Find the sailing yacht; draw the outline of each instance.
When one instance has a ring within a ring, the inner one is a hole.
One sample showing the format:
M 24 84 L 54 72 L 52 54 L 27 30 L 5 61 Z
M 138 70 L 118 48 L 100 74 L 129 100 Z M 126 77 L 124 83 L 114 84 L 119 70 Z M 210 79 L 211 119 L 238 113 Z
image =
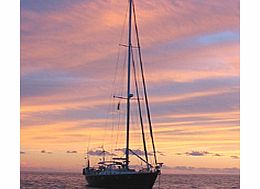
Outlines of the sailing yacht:
M 129 188 L 152 189 L 158 175 L 161 174 L 161 168 L 163 163 L 158 163 L 152 126 L 150 110 L 147 91 L 142 59 L 141 54 L 141 50 L 139 38 L 137 21 L 134 0 L 129 0 L 128 27 L 128 44 L 123 46 L 127 47 L 127 85 L 126 87 L 127 93 L 126 97 L 114 96 L 112 98 L 120 98 L 126 100 L 126 118 L 125 123 L 126 131 L 126 142 L 124 150 L 124 157 L 115 157 L 108 161 L 104 158 L 98 162 L 98 166 L 91 166 L 88 158 L 87 165 L 83 169 L 83 174 L 87 182 L 89 187 L 98 187 L 115 189 L 120 188 Z M 141 132 L 143 149 L 144 152 L 143 157 L 134 150 L 130 149 L 130 134 L 129 136 L 131 125 L 130 120 L 131 112 L 130 114 L 131 102 L 134 100 L 138 101 L 137 103 Z M 130 167 L 129 155 L 134 155 L 147 166 L 140 170 L 134 169 Z M 152 148 L 152 153 L 148 153 L 144 126 L 144 119 L 147 123 L 147 126 Z M 136 48 L 138 56 L 138 60 L 140 72 L 140 82 L 137 81 L 136 70 L 137 62 L 134 61 L 133 54 L 133 48 Z M 137 46 L 132 46 L 132 29 L 134 32 Z M 131 89 L 131 78 L 134 78 L 134 83 L 135 89 Z M 149 162 L 148 156 L 153 155 L 153 163 Z M 145 111 L 141 109 L 141 100 L 145 100 L 143 101 Z M 141 84 L 143 95 L 143 99 L 140 95 L 141 91 L 139 89 Z M 146 119 L 142 118 L 144 117 L 143 112 L 146 114 Z M 135 90 L 135 96 L 131 91 Z

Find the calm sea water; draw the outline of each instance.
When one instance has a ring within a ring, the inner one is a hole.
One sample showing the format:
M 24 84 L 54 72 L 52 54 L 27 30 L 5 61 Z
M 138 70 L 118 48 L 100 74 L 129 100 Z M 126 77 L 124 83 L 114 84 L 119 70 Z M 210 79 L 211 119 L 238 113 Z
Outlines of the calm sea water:
M 160 177 L 160 189 L 197 189 L 195 188 L 202 189 L 236 189 L 240 188 L 240 179 L 239 175 L 163 175 L 163 173 Z M 33 173 L 21 172 L 21 188 L 24 189 L 62 189 L 66 188 L 70 189 L 95 189 L 86 186 L 86 182 L 84 179 L 83 175 L 74 173 Z M 158 177 L 153 189 L 159 189 L 159 179 Z

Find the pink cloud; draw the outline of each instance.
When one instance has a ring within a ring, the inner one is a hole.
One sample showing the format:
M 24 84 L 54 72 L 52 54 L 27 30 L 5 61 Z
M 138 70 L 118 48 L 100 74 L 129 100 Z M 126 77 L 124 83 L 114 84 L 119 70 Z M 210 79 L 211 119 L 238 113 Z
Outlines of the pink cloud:
M 77 4 L 65 10 L 57 12 L 41 12 L 39 13 L 26 10 L 22 11 L 22 20 L 21 31 L 27 32 L 31 35 L 22 35 L 22 44 L 21 48 L 22 54 L 21 58 L 22 62 L 22 73 L 40 69 L 69 69 L 90 63 L 94 61 L 103 61 L 111 55 L 116 53 L 116 47 L 121 29 L 123 19 L 126 9 L 126 3 L 114 1 L 97 1 Z M 143 1 L 137 3 L 138 9 L 138 15 L 140 22 L 140 28 L 142 44 L 147 48 L 170 40 L 199 35 L 236 28 L 239 26 L 239 2 L 229 1 L 225 1 L 225 3 L 217 3 L 213 1 L 208 1 L 203 3 L 199 2 L 194 3 L 190 1 L 176 1 L 175 3 L 166 0 L 159 3 L 156 1 Z

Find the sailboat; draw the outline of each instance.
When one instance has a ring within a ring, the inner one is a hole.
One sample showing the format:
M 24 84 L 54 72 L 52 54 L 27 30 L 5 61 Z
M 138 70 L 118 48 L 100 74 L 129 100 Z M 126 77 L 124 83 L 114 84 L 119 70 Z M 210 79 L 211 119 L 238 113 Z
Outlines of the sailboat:
M 145 189 L 151 189 L 156 181 L 157 176 L 161 174 L 161 168 L 163 163 L 158 163 L 153 132 L 151 117 L 146 84 L 141 53 L 136 13 L 135 5 L 133 0 L 129 0 L 128 25 L 128 44 L 124 45 L 127 49 L 128 53 L 127 58 L 127 92 L 126 97 L 113 95 L 113 98 L 118 98 L 126 100 L 126 118 L 125 123 L 126 131 L 126 141 L 124 151 L 124 157 L 115 157 L 108 161 L 104 158 L 98 162 L 98 167 L 90 166 L 90 162 L 88 158 L 87 164 L 83 169 L 83 174 L 87 182 L 89 187 L 98 187 L 112 189 L 122 188 Z M 131 124 L 130 120 L 131 112 L 130 114 L 131 102 L 132 100 L 136 100 L 137 104 L 141 131 L 143 150 L 144 154 L 140 155 L 134 150 L 130 148 L 130 132 Z M 152 143 L 152 153 L 148 152 L 144 128 L 143 110 L 141 108 L 141 100 L 143 100 L 146 117 L 147 126 L 151 143 Z M 129 155 L 134 155 L 147 166 L 140 170 L 135 169 L 130 167 Z M 140 93 L 136 74 L 137 74 L 136 68 L 137 64 L 134 60 L 133 53 L 133 48 L 136 48 L 138 56 L 138 60 L 140 71 L 140 81 L 144 98 L 140 97 Z M 135 97 L 131 92 L 131 74 L 134 79 Z M 134 29 L 137 46 L 133 46 L 132 41 L 132 31 Z M 148 156 L 153 156 L 153 162 L 149 162 Z M 118 110 L 120 104 L 118 104 Z

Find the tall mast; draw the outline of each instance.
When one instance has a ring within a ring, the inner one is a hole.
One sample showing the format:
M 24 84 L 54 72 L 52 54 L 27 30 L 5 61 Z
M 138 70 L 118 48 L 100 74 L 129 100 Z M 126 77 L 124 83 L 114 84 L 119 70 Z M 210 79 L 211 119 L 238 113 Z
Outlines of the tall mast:
M 126 167 L 128 170 L 129 164 L 129 133 L 130 115 L 130 100 L 131 96 L 130 91 L 130 82 L 131 76 L 130 78 L 131 70 L 131 33 L 132 15 L 132 0 L 129 0 L 129 28 L 128 45 L 128 71 L 127 88 L 127 115 L 126 132 Z
M 149 106 L 148 97 L 146 86 L 146 84 L 144 76 L 144 72 L 142 62 L 141 50 L 139 37 L 137 24 L 135 8 L 135 5 L 133 4 L 134 22 L 135 26 L 135 30 L 136 34 L 137 42 L 139 57 L 140 67 L 141 71 L 142 81 L 144 89 L 144 93 L 146 108 L 148 120 L 150 132 L 150 134 L 152 142 L 153 151 L 155 164 L 157 164 L 157 159 L 155 146 L 153 134 L 151 118 L 150 110 Z

